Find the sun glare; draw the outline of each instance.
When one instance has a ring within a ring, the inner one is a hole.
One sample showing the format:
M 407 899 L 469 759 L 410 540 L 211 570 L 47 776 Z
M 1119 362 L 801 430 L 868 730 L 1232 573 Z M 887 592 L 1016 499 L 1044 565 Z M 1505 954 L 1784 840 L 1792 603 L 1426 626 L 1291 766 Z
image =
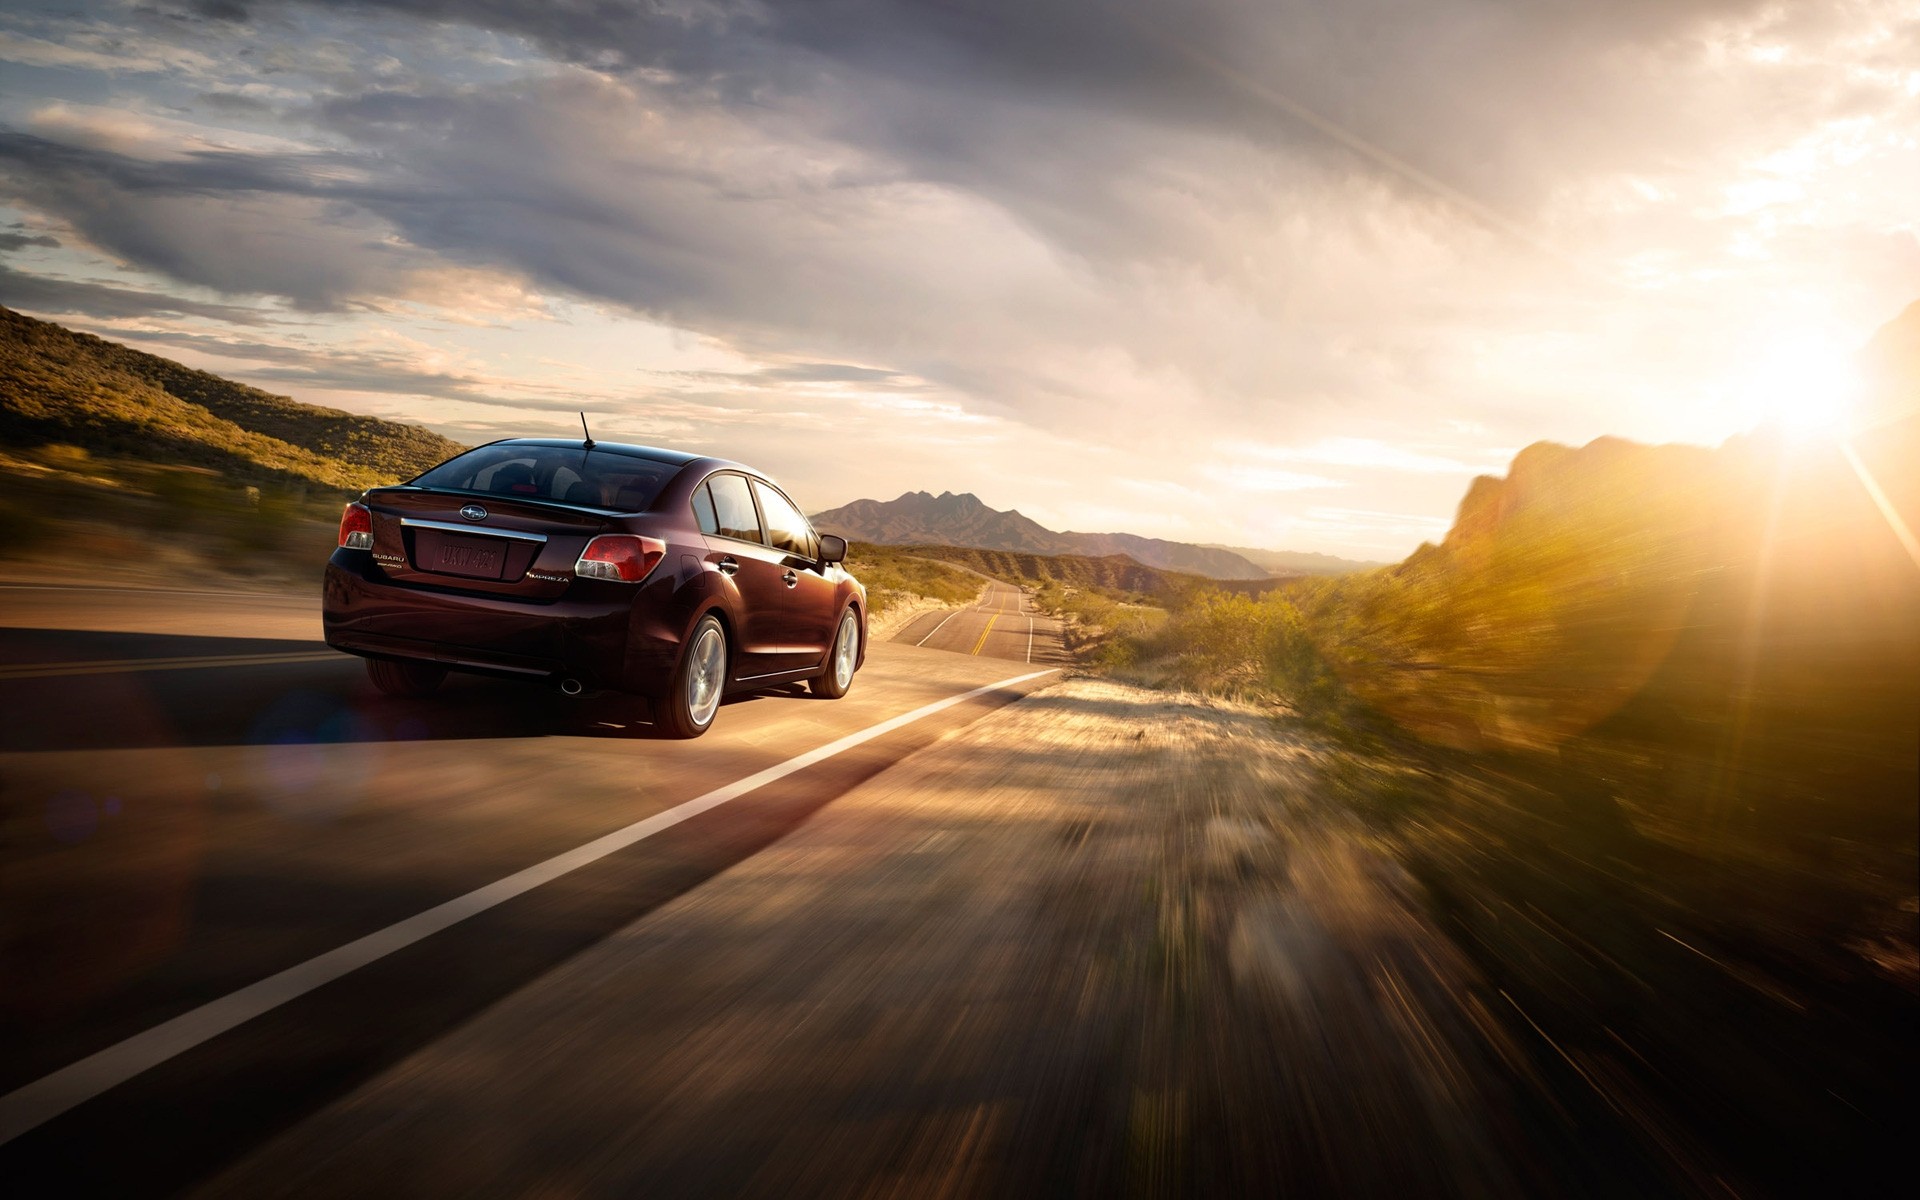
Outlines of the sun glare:
M 1798 438 L 1837 437 L 1844 433 L 1861 384 L 1853 349 L 1836 340 L 1804 336 L 1779 339 L 1761 349 L 1742 372 L 1737 391 L 1751 421 L 1774 426 Z

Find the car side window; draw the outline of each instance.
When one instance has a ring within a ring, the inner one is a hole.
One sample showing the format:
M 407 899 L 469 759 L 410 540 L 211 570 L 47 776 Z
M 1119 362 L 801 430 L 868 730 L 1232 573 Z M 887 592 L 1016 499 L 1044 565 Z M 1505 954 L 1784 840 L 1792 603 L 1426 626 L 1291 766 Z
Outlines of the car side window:
M 692 499 L 692 507 L 698 527 L 703 534 L 719 534 L 720 528 L 713 501 L 706 484 L 704 483 L 695 489 Z
M 721 536 L 752 542 L 763 542 L 759 521 L 746 479 L 740 475 L 721 474 L 710 477 L 707 484 L 715 510 L 717 532 Z
M 763 513 L 770 545 L 787 553 L 811 559 L 817 558 L 811 527 L 805 517 L 783 494 L 758 480 L 753 480 L 753 487 Z

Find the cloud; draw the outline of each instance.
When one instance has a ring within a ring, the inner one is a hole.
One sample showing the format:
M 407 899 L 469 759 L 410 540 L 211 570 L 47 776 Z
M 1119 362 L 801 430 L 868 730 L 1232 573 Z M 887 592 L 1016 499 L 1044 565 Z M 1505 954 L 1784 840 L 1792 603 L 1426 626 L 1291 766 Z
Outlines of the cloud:
M 52 315 L 79 314 L 99 318 L 120 318 L 159 315 L 194 316 L 237 325 L 261 325 L 270 318 L 260 311 L 240 306 L 199 302 L 137 289 L 130 289 L 18 271 L 0 264 L 0 297 L 11 308 Z M 59 245 L 51 238 L 20 239 L 34 245 Z M 19 235 L 0 234 L 0 246 Z
M 0 29 L 0 61 L 40 68 L 83 68 L 115 74 L 156 74 L 167 72 L 211 73 L 217 67 L 214 59 L 198 51 L 143 39 L 102 35 L 97 32 L 81 32 L 65 42 L 51 42 Z
M 1771 63 L 1761 111 L 1739 71 L 1702 74 L 1702 63 L 1769 36 L 1785 18 L 1746 0 L 1616 4 L 1603 21 L 1575 6 L 1353 3 L 1199 4 L 1171 29 L 1156 4 L 1105 4 L 1098 19 L 1054 3 L 619 6 L 393 0 L 349 7 L 526 38 L 569 67 L 538 64 L 481 85 L 450 77 L 323 95 L 310 110 L 325 149 L 279 153 L 199 150 L 159 164 L 44 142 L 15 157 L 27 200 L 74 215 L 92 241 L 131 262 L 231 294 L 271 294 L 319 311 L 432 295 L 434 264 L 615 304 L 767 354 L 845 352 L 1061 429 L 1121 414 L 1116 433 L 1139 434 L 1150 398 L 1252 407 L 1260 420 L 1420 387 L 1425 330 L 1354 327 L 1456 270 L 1510 286 L 1484 237 L 1521 230 L 1514 254 L 1572 239 L 1540 225 L 1543 207 L 1581 180 L 1633 166 L 1655 176 L 1702 150 L 1766 142 L 1770 125 L 1816 123 L 1840 93 L 1827 72 Z M 1841 21 L 1804 19 L 1788 32 L 1813 44 L 1839 36 Z M 284 4 L 226 5 L 221 26 L 289 11 Z M 1495 321 L 1505 315 L 1465 288 L 1449 304 Z
M 165 327 L 116 327 L 98 330 L 102 336 L 212 356 L 233 363 L 223 369 L 257 387 L 290 386 L 300 390 L 424 397 L 497 407 L 570 412 L 579 407 L 577 397 L 543 397 L 523 383 L 494 375 L 403 337 L 377 334 L 345 345 L 218 335 Z
M 1723 143 L 1750 94 L 1702 88 L 1693 67 L 1704 56 L 1783 39 L 1806 44 L 1895 19 L 1896 5 L 1782 8 L 1762 0 L 1626 0 L 1601 7 L 1522 3 L 1282 0 L 1257 6 L 1222 0 L 1183 5 L 1176 21 L 1155 0 L 1115 0 L 1092 7 L 1064 0 L 988 0 L 961 6 L 906 0 L 775 6 L 746 0 L 654 5 L 559 5 L 537 0 L 364 0 L 355 8 L 473 26 L 526 38 L 564 62 L 663 78 L 684 95 L 778 106 L 797 97 L 829 106 L 842 138 L 915 165 L 921 175 L 1015 198 L 1032 219 L 1085 229 L 1089 198 L 1097 221 L 1124 217 L 1137 165 L 1100 188 L 1085 166 L 1116 160 L 1101 128 L 1192 141 L 1214 137 L 1323 156 L 1346 170 L 1374 168 L 1417 193 L 1434 191 L 1388 160 L 1406 164 L 1503 211 L 1525 212 L 1563 183 L 1567 170 L 1653 162 L 1690 144 Z M 1815 74 L 1780 71 L 1770 79 L 1770 108 L 1801 121 L 1829 83 Z M 246 10 L 266 14 L 289 6 L 257 2 Z M 1063 123 L 1092 136 L 1058 139 Z
M 1342 482 L 1322 476 L 1275 469 L 1239 465 L 1223 468 L 1220 473 L 1221 480 L 1228 486 L 1239 490 L 1255 492 L 1285 492 L 1344 487 Z
M 1276 509 L 1294 492 L 1366 482 L 1384 504 L 1438 513 L 1490 450 L 1542 437 L 1709 435 L 1726 421 L 1696 403 L 1746 327 L 1883 315 L 1911 298 L 1916 220 L 1874 198 L 1913 192 L 1920 13 L 1896 0 L 1782 6 L 1769 0 L 1626 0 L 1598 7 L 1510 0 L 1197 0 L 1175 14 L 1151 0 L 775 3 L 748 0 L 559 4 L 535 0 L 364 0 L 343 4 L 231 1 L 136 8 L 8 33 L 0 52 L 111 81 L 112 105 L 0 103 L 0 193 L 61 223 L 63 241 L 167 281 L 352 323 L 372 314 L 432 341 L 447 322 L 585 305 L 726 347 L 728 369 L 568 376 L 571 393 L 689 423 L 709 403 L 719 425 L 787 390 L 794 422 L 858 424 L 983 471 L 1013 471 L 1003 448 L 1021 436 L 1050 447 L 1050 470 L 1142 478 L 1156 459 L 1172 477 L 1235 446 L 1233 483 Z M 264 362 L 285 380 L 558 412 L 570 394 L 373 353 L 357 361 Z M 1166 519 L 1219 520 L 1205 500 L 1170 492 Z
M 1223 446 L 1222 450 L 1243 452 L 1272 461 L 1315 464 L 1406 472 L 1467 475 L 1505 461 L 1510 456 L 1505 450 L 1495 454 L 1496 463 L 1487 463 L 1484 451 L 1473 456 L 1483 464 L 1479 468 L 1457 457 L 1375 439 L 1331 437 L 1306 446 L 1292 447 L 1250 446 Z
M 890 370 L 833 363 L 793 363 L 761 368 L 756 373 L 757 377 L 773 382 L 810 383 L 838 383 L 881 386 L 889 388 L 916 386 L 917 382 Z

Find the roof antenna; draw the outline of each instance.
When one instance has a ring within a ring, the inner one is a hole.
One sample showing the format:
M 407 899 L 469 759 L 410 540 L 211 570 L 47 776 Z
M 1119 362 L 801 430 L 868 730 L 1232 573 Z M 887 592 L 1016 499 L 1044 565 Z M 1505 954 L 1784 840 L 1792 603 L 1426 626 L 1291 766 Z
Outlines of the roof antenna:
M 584 412 L 579 413 L 584 436 L 583 449 L 592 449 L 596 444 L 592 438 L 589 430 Z

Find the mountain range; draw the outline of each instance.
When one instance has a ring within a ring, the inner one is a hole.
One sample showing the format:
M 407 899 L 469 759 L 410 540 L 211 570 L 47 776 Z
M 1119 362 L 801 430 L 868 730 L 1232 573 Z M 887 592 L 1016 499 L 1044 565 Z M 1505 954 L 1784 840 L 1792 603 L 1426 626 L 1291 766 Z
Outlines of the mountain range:
M 1229 546 L 1203 543 L 1203 548 L 1227 551 L 1244 558 L 1274 575 L 1337 575 L 1389 565 L 1385 562 L 1349 559 L 1320 553 Z
M 1037 554 L 1101 557 L 1123 554 L 1146 566 L 1227 580 L 1260 579 L 1275 574 L 1340 573 L 1379 565 L 1314 554 L 1251 550 L 1179 542 L 1125 533 L 1088 533 L 1050 530 L 1015 510 L 995 510 L 968 493 L 910 491 L 891 501 L 861 499 L 812 517 L 818 528 L 858 541 L 899 545 L 928 543 Z

